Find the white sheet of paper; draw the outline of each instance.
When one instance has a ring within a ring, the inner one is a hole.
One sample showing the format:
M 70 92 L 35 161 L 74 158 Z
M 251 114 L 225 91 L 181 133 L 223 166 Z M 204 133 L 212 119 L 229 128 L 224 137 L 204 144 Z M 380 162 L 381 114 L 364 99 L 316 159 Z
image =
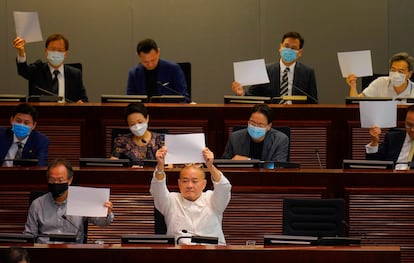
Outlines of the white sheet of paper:
M 26 43 L 36 42 L 41 41 L 43 40 L 39 21 L 37 12 L 26 12 L 14 11 L 14 17 L 16 33 L 16 36 L 24 39 Z
M 345 79 L 348 75 L 353 74 L 358 77 L 367 76 L 371 76 L 373 75 L 371 55 L 371 50 L 364 50 L 362 51 L 340 52 L 337 53 L 340 68 L 343 76 Z
M 258 59 L 254 60 L 245 61 L 237 62 L 233 62 L 234 70 L 234 77 L 235 81 L 239 82 L 242 86 L 253 85 L 257 84 L 270 83 L 269 78 L 267 73 L 264 59 Z
M 69 186 L 68 192 L 67 205 L 67 215 L 83 216 L 92 217 L 107 217 L 108 208 L 104 206 L 104 203 L 109 200 L 110 192 L 110 188 L 97 188 L 87 187 L 73 186 Z
M 397 101 L 360 101 L 359 105 L 360 113 L 361 128 L 369 128 L 374 125 L 375 125 L 381 128 L 389 128 L 397 126 Z
M 166 134 L 165 137 L 165 145 L 167 148 L 167 153 L 165 157 L 165 164 L 174 164 L 197 163 L 205 163 L 202 153 L 202 151 L 205 147 L 205 135 L 202 133 L 194 133 L 192 134 L 180 134 L 176 135 Z

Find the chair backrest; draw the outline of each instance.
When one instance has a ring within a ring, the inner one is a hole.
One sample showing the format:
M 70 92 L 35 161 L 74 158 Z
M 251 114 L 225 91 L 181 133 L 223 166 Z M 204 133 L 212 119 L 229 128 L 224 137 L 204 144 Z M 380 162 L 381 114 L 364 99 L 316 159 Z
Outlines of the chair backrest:
M 167 228 L 164 217 L 159 210 L 154 207 L 154 234 L 166 234 L 167 232 Z
M 345 203 L 344 199 L 283 199 L 283 235 L 309 236 L 324 237 L 345 236 L 345 225 L 344 221 L 345 213 Z
M 177 64 L 180 66 L 183 72 L 186 79 L 187 88 L 189 97 L 191 98 L 191 63 L 189 62 L 178 62 Z
M 29 193 L 29 207 L 34 200 L 47 193 L 47 191 L 38 190 L 34 190 Z M 86 244 L 87 244 L 88 236 L 88 222 L 87 218 L 84 218 L 83 225 L 83 243 Z
M 288 155 L 287 161 L 289 162 L 290 160 L 290 127 L 284 126 L 273 126 L 271 127 L 285 134 L 289 138 Z M 235 125 L 237 126 L 233 126 L 232 131 L 233 132 L 243 129 L 247 127 L 246 125 Z

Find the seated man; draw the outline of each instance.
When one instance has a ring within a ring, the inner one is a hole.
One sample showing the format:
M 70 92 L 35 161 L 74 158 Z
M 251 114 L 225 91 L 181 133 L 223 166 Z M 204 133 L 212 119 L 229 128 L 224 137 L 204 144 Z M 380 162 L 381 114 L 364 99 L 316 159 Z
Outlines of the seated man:
M 30 259 L 27 251 L 25 248 L 17 246 L 12 246 L 5 251 L 2 258 L 2 262 L 5 263 L 30 263 Z
M 358 94 L 356 82 L 357 78 L 356 76 L 352 74 L 347 77 L 346 81 L 350 88 L 349 97 L 387 97 L 397 98 L 414 97 L 414 91 L 413 87 L 414 83 L 410 79 L 413 72 L 414 58 L 408 55 L 408 53 L 403 52 L 395 54 L 391 57 L 389 67 L 389 77 L 380 77 L 371 82 L 369 86 L 365 88 L 362 92 Z
M 407 108 L 405 123 L 405 130 L 397 129 L 390 129 L 388 133 L 385 135 L 383 143 L 379 144 L 379 138 L 382 130 L 376 126 L 370 127 L 371 142 L 366 145 L 366 158 L 372 160 L 376 160 L 393 161 L 396 165 L 396 170 L 403 170 L 408 169 L 408 163 L 412 162 L 412 158 L 414 153 L 414 105 L 412 105 Z
M 30 207 L 25 227 L 24 233 L 34 235 L 37 239 L 36 243 L 50 243 L 48 234 L 73 234 L 77 235 L 76 242 L 82 244 L 84 236 L 84 221 L 88 220 L 96 225 L 103 226 L 109 225 L 113 220 L 114 216 L 111 211 L 113 207 L 112 202 L 107 201 L 102 205 L 108 208 L 107 217 L 85 218 L 81 216 L 66 216 L 68 190 L 68 186 L 72 183 L 73 177 L 73 172 L 71 164 L 67 161 L 63 159 L 56 159 L 49 165 L 47 173 L 48 186 L 49 192 L 34 200 Z
M 214 187 L 214 191 L 209 190 L 203 193 L 207 183 L 204 171 L 200 166 L 193 164 L 185 167 L 181 170 L 178 182 L 180 193 L 172 193 L 167 189 L 166 182 L 166 175 L 164 171 L 165 157 L 168 149 L 164 146 L 156 152 L 157 166 L 151 182 L 150 192 L 154 199 L 155 207 L 164 215 L 167 227 L 167 235 L 183 236 L 183 233 L 188 233 L 192 235 L 199 235 L 219 238 L 219 244 L 225 244 L 225 240 L 222 228 L 222 223 L 223 213 L 229 203 L 231 196 L 231 185 L 227 178 L 213 165 L 214 155 L 209 149 L 205 148 L 203 154 L 208 171 L 210 172 Z M 190 244 L 191 238 L 181 238 L 180 241 L 186 244 Z
M 127 90 L 127 95 L 147 95 L 149 99 L 153 96 L 166 95 L 180 95 L 184 96 L 186 101 L 190 103 L 187 87 L 186 80 L 183 72 L 178 64 L 166 60 L 160 59 L 160 50 L 154 40 L 150 39 L 144 39 L 137 44 L 137 54 L 140 60 L 140 64 L 129 71 Z
M 89 101 L 86 92 L 83 82 L 81 69 L 76 68 L 68 65 L 64 65 L 64 60 L 67 56 L 69 47 L 69 43 L 65 36 L 58 34 L 52 34 L 47 39 L 45 45 L 45 54 L 48 62 L 45 63 L 40 60 L 35 61 L 33 64 L 28 65 L 27 62 L 25 48 L 25 40 L 18 37 L 14 40 L 14 47 L 18 50 L 17 63 L 18 74 L 29 81 L 30 85 L 29 90 L 29 96 L 36 95 L 56 95 L 62 97 L 64 102 L 76 102 L 80 103 Z
M 273 119 L 272 112 L 268 105 L 264 104 L 256 104 L 250 111 L 248 124 L 247 128 L 236 131 L 231 134 L 224 151 L 222 158 L 225 159 L 242 160 L 255 159 L 264 161 L 287 162 L 288 160 L 289 144 L 289 138 L 283 133 L 272 128 L 272 123 Z
M 35 130 L 37 124 L 38 114 L 37 110 L 28 104 L 22 103 L 16 107 L 10 119 L 11 128 L 0 128 L 0 159 L 4 159 L 2 166 L 9 167 L 13 166 L 13 159 L 38 159 L 38 166 L 47 166 L 48 160 L 48 152 L 49 140 L 46 136 Z
M 232 90 L 236 95 L 241 96 L 245 95 L 250 96 L 280 97 L 285 96 L 296 95 L 307 96 L 307 100 L 306 103 L 318 103 L 317 91 L 315 74 L 313 69 L 297 61 L 303 53 L 304 39 L 298 32 L 288 32 L 283 35 L 282 40 L 279 46 L 280 60 L 267 65 L 266 67 L 270 82 L 269 83 L 250 86 L 245 92 L 243 87 L 236 81 L 232 83 Z M 284 103 L 288 104 L 295 103 L 295 101 L 286 100 L 282 100 L 278 103 Z

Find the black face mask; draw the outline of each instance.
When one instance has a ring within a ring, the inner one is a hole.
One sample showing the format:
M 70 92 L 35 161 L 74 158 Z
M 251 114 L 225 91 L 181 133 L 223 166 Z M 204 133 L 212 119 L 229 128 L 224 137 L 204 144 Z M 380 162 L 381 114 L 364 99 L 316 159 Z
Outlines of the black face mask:
M 48 187 L 48 191 L 52 193 L 53 198 L 57 198 L 63 195 L 68 188 L 68 183 L 54 184 L 50 184 L 49 182 Z

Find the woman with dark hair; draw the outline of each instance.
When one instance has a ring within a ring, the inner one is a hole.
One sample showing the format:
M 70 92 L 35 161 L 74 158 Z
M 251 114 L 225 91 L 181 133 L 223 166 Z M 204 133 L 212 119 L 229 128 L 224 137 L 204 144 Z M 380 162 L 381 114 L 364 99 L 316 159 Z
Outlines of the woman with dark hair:
M 155 160 L 155 152 L 164 145 L 164 134 L 149 131 L 148 128 L 149 116 L 146 107 L 141 103 L 130 103 L 125 110 L 125 116 L 130 132 L 119 136 L 114 139 L 112 154 L 111 159 L 129 159 L 133 165 L 143 165 L 143 160 Z

